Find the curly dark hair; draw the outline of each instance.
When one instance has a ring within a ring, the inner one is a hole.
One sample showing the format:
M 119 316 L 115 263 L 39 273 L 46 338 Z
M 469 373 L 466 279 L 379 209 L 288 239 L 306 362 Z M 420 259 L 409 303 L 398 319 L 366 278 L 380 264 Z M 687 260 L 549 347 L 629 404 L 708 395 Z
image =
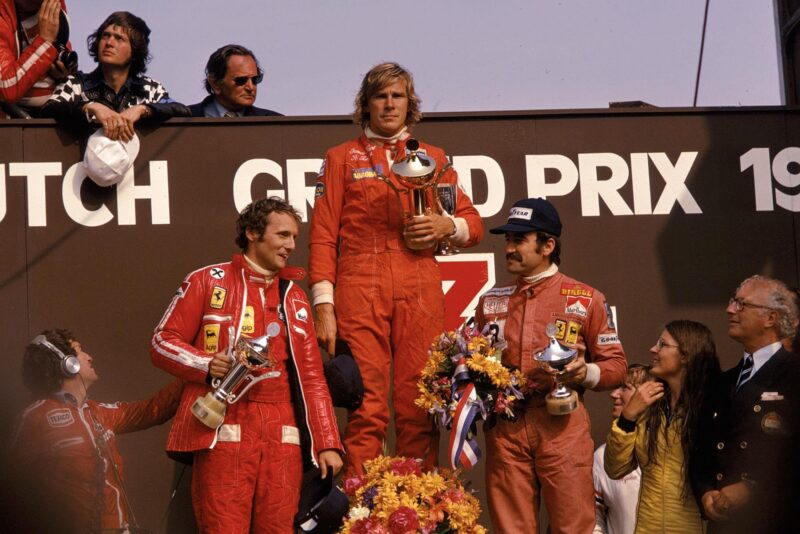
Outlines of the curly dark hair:
M 236 223 L 237 233 L 235 241 L 237 245 L 243 252 L 247 250 L 249 242 L 245 231 L 250 230 L 259 234 L 259 238 L 262 237 L 267 226 L 269 214 L 274 212 L 287 214 L 293 216 L 299 225 L 301 221 L 300 213 L 290 204 L 282 198 L 273 196 L 255 201 L 245 207 L 239 215 Z
M 130 76 L 136 76 L 147 71 L 147 64 L 151 58 L 149 51 L 149 40 L 150 30 L 144 20 L 126 11 L 118 11 L 109 15 L 96 31 L 87 38 L 87 45 L 90 56 L 98 63 L 98 46 L 103 33 L 108 27 L 114 25 L 122 27 L 129 37 L 131 48 Z
M 364 76 L 360 89 L 355 99 L 355 110 L 353 114 L 353 122 L 364 128 L 370 123 L 369 106 L 369 101 L 372 96 L 386 86 L 398 80 L 405 82 L 408 95 L 408 107 L 405 125 L 411 127 L 422 119 L 420 108 L 421 101 L 415 91 L 412 74 L 397 63 L 387 62 L 375 66 Z
M 36 343 L 31 343 L 26 346 L 23 356 L 22 365 L 22 378 L 27 389 L 36 396 L 48 396 L 60 390 L 65 377 L 63 373 L 59 356 L 43 345 Z M 48 341 L 61 351 L 65 356 L 75 356 L 76 353 L 69 343 L 75 340 L 75 336 L 67 329 L 50 329 L 40 333 L 46 337 Z
M 214 51 L 209 58 L 205 68 L 205 72 L 206 76 L 203 81 L 205 89 L 211 96 L 215 94 L 208 80 L 210 78 L 216 82 L 220 81 L 226 76 L 228 67 L 227 63 L 229 58 L 234 55 L 238 55 L 251 57 L 256 64 L 257 70 L 260 74 L 262 71 L 261 66 L 252 51 L 243 46 L 236 44 L 228 44 Z
M 665 330 L 675 339 L 679 351 L 687 360 L 681 388 L 672 420 L 672 424 L 680 424 L 681 446 L 684 456 L 682 469 L 683 493 L 684 500 L 690 497 L 688 478 L 689 463 L 694 461 L 694 453 L 697 443 L 699 417 L 706 390 L 711 382 L 721 371 L 720 364 L 711 332 L 704 324 L 689 320 L 675 320 L 665 325 Z M 669 412 L 671 394 L 668 384 L 664 383 L 664 396 L 650 408 L 647 421 L 647 446 L 649 461 L 657 462 L 658 446 L 658 438 L 664 418 L 663 414 Z

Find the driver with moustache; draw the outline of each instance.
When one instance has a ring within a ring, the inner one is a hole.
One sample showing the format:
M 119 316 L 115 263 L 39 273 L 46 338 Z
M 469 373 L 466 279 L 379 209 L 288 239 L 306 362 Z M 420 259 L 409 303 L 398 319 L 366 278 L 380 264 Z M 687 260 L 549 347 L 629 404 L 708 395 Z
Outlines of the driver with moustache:
M 543 499 L 548 512 L 550 531 L 555 534 L 590 533 L 595 525 L 594 498 L 592 471 L 593 446 L 588 413 L 582 401 L 585 390 L 611 390 L 625 382 L 627 363 L 605 295 L 592 287 L 559 272 L 562 225 L 556 208 L 545 199 L 530 198 L 517 201 L 511 209 L 507 224 L 489 231 L 494 234 L 504 234 L 507 271 L 517 277 L 513 284 L 493 288 L 480 297 L 476 315 L 478 326 L 492 325 L 503 351 L 502 360 L 504 364 L 521 370 L 527 377 L 524 410 L 515 422 L 499 418 L 497 424 L 486 432 L 487 457 L 486 482 L 491 520 L 496 532 L 538 532 L 538 503 Z M 534 360 L 534 355 L 549 346 L 548 326 L 554 330 L 554 336 L 561 344 L 578 348 L 578 358 L 564 368 L 564 381 L 578 392 L 580 400 L 576 411 L 562 415 L 549 415 L 544 398 L 553 388 L 553 370 Z
M 434 245 L 445 237 L 461 248 L 476 245 L 483 233 L 482 220 L 466 194 L 459 189 L 454 217 L 431 212 L 407 222 L 394 190 L 378 176 L 384 175 L 400 188 L 391 169 L 393 162 L 405 155 L 411 127 L 422 117 L 411 74 L 396 63 L 383 63 L 372 68 L 364 77 L 356 101 L 354 121 L 364 129 L 360 136 L 328 150 L 317 182 L 310 234 L 310 281 L 320 343 L 332 356 L 337 335 L 348 343 L 361 371 L 365 392 L 362 406 L 349 414 L 345 435 L 348 473 L 363 473 L 363 462 L 377 457 L 383 450 L 389 418 L 390 385 L 396 424 L 396 454 L 424 459 L 427 467 L 436 465 L 438 449 L 434 430 L 426 413 L 415 406 L 417 380 L 427 358 L 428 347 L 444 327 L 444 302 L 439 267 L 434 258 Z M 443 150 L 421 142 L 421 150 L 436 161 L 438 171 L 448 162 Z M 457 184 L 457 174 L 452 170 L 443 174 L 441 183 Z
M 298 506 L 304 468 L 319 467 L 322 478 L 336 475 L 342 467 L 344 454 L 316 340 L 310 305 L 303 290 L 297 285 L 304 275 L 302 268 L 287 267 L 288 257 L 295 247 L 300 221 L 299 213 L 285 200 L 275 197 L 255 201 L 239 213 L 236 242 L 242 252 L 234 255 L 232 261 L 200 268 L 186 277 L 154 332 L 150 354 L 155 365 L 188 382 L 168 439 L 167 452 L 176 459 L 193 460 L 192 501 L 200 533 L 291 533 Z M 258 381 L 234 404 L 228 405 L 223 423 L 215 431 L 195 418 L 190 410 L 196 399 L 210 392 L 210 379 L 223 378 L 232 367 L 226 350 L 241 338 L 258 338 L 269 334 L 269 347 L 276 366 L 252 371 L 257 374 L 279 371 L 279 376 Z

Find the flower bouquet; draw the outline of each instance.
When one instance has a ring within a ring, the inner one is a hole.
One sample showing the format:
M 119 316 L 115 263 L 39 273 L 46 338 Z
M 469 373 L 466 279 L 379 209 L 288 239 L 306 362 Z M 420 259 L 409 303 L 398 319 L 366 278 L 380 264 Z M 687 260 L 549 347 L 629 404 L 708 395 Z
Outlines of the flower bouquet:
M 453 472 L 446 470 L 422 472 L 421 460 L 381 456 L 364 464 L 365 474 L 353 476 L 344 480 L 344 490 L 350 502 L 350 510 L 341 531 L 345 534 L 405 534 L 409 533 L 438 534 L 452 533 L 467 534 L 485 534 L 486 530 L 476 523 L 481 512 L 478 500 L 466 490 Z
M 478 331 L 470 320 L 457 331 L 444 332 L 434 340 L 429 351 L 429 357 L 418 381 L 419 396 L 414 403 L 433 416 L 441 426 L 450 430 L 450 462 L 452 469 L 461 465 L 469 468 L 476 464 L 481 455 L 477 443 L 477 416 L 491 425 L 497 416 L 512 420 L 516 419 L 514 409 L 523 397 L 521 390 L 525 383 L 525 377 L 520 371 L 506 366 L 501 362 L 501 350 L 497 348 L 489 325 L 482 331 Z

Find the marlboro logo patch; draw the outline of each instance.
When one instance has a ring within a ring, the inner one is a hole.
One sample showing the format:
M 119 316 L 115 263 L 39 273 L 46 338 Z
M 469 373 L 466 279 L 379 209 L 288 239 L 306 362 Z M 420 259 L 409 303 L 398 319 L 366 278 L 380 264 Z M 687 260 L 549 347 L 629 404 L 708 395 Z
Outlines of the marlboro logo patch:
M 586 318 L 588 314 L 588 309 L 591 303 L 591 298 L 583 297 L 574 297 L 568 296 L 566 299 L 565 314 L 577 316 L 582 318 Z
M 220 326 L 217 324 L 204 325 L 204 349 L 206 353 L 217 353 L 219 350 L 219 336 Z
M 212 308 L 217 309 L 221 309 L 223 308 L 227 292 L 225 288 L 219 286 L 215 286 L 213 288 L 209 305 Z

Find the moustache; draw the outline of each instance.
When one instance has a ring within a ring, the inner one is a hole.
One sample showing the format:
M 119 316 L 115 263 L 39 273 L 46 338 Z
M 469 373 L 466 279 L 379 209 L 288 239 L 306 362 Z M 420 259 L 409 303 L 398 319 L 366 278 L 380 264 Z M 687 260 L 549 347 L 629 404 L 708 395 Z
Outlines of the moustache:
M 510 254 L 506 254 L 506 259 L 509 260 L 511 259 L 522 262 L 522 256 L 517 253 L 508 253 Z

